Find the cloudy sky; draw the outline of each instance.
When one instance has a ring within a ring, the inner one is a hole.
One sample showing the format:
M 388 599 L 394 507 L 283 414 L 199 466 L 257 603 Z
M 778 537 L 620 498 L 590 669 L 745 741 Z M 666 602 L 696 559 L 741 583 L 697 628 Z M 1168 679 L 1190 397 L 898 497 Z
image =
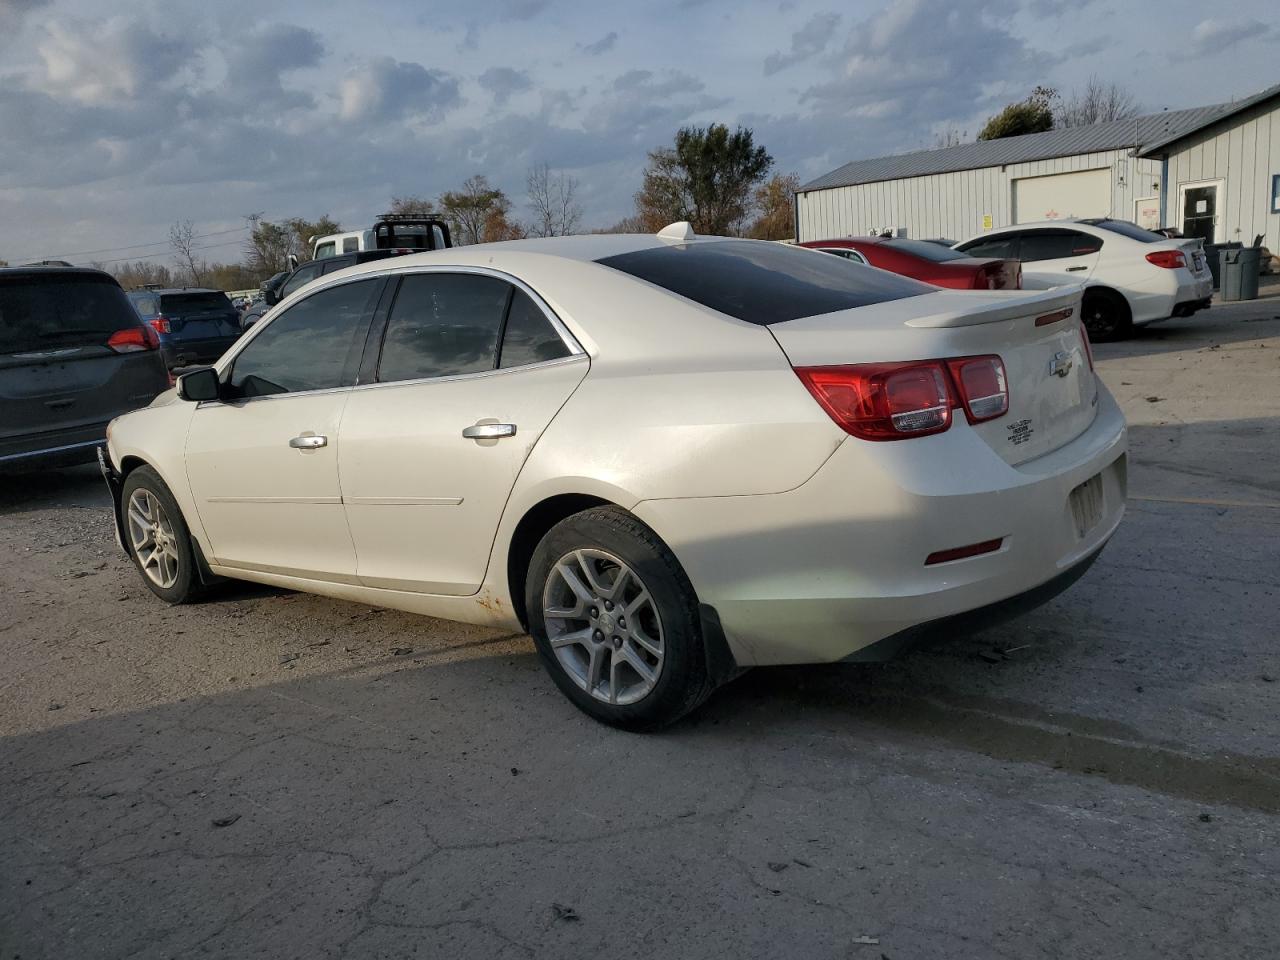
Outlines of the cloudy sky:
M 991 112 L 1042 82 L 1069 92 L 1093 75 L 1125 85 L 1149 111 L 1230 100 L 1280 81 L 1280 24 L 1274 0 L 1237 0 L 1223 16 L 1199 0 L 745 0 L 343 0 L 0 0 L 0 260 L 65 255 L 77 262 L 166 253 L 162 242 L 175 219 L 193 219 L 210 260 L 235 260 L 243 244 L 243 214 L 262 211 L 269 219 L 330 214 L 351 227 L 367 225 L 394 194 L 436 195 L 481 171 L 511 194 L 517 216 L 525 215 L 526 169 L 542 161 L 578 177 L 588 226 L 604 226 L 628 214 L 647 150 L 666 144 L 680 125 L 716 121 L 749 125 L 784 170 L 810 178 L 852 159 L 926 147 L 948 125 L 973 133 Z

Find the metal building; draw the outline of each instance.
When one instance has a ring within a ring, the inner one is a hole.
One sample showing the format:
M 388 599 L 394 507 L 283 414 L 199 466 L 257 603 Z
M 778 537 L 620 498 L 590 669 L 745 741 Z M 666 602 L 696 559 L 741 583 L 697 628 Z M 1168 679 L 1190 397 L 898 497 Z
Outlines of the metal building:
M 1151 227 L 1170 226 L 1212 242 L 1240 241 L 1249 245 L 1259 233 L 1271 250 L 1280 250 L 1280 88 L 1279 84 L 1245 100 L 1118 121 L 852 162 L 801 187 L 796 196 L 797 237 L 802 241 L 893 232 L 912 237 L 963 240 L 993 227 L 1064 217 L 1109 216 Z

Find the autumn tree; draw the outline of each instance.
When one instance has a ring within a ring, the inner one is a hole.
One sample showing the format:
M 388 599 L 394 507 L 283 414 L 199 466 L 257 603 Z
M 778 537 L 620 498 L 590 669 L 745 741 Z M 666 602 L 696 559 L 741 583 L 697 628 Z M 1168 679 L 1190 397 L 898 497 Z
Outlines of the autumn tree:
M 1130 118 L 1138 115 L 1138 107 L 1135 97 L 1128 91 L 1115 83 L 1105 83 L 1094 74 L 1089 79 L 1083 91 L 1076 92 L 1055 111 L 1055 126 L 1062 128 L 1079 126 Z
M 800 178 L 796 173 L 776 174 L 755 189 L 753 199 L 756 215 L 747 232 L 749 236 L 756 239 L 773 240 L 791 239 L 795 237 L 794 197 L 800 186 Z
M 427 217 L 433 217 L 438 216 L 436 202 L 428 198 L 413 195 L 393 196 L 388 213 L 396 215 Z
M 511 203 L 502 190 L 491 186 L 483 175 L 476 175 L 467 179 L 460 190 L 447 192 L 441 195 L 438 202 L 441 216 L 449 223 L 454 243 L 460 245 L 472 244 L 512 238 L 524 235 L 517 225 L 512 223 L 509 218 Z
M 533 221 L 530 231 L 533 235 L 542 237 L 571 235 L 579 230 L 582 218 L 582 209 L 576 198 L 579 181 L 562 171 L 552 172 L 548 164 L 543 163 L 528 170 L 527 185 L 530 208 L 533 212 Z
M 647 232 L 657 230 L 671 222 L 688 220 L 697 233 L 712 235 L 730 234 L 740 228 L 749 213 L 753 190 L 766 176 L 774 160 L 764 148 L 754 144 L 752 131 L 740 127 L 732 132 L 723 124 L 713 124 L 706 128 L 686 127 L 677 132 L 673 147 L 657 149 L 650 153 L 641 188 L 635 198 L 638 216 Z
M 1055 88 L 1037 86 L 1027 98 L 1009 105 L 988 120 L 978 135 L 978 140 L 992 140 L 1047 131 L 1054 127 L 1054 103 L 1058 96 Z

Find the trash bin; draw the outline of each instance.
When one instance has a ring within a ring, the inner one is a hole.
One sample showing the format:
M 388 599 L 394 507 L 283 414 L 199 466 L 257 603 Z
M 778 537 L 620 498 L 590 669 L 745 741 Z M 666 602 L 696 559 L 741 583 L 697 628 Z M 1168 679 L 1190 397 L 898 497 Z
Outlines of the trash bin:
M 1219 289 L 1221 285 L 1221 276 L 1220 253 L 1225 250 L 1242 248 L 1242 243 L 1238 241 L 1233 241 L 1222 243 L 1205 243 L 1204 247 L 1207 263 L 1211 271 L 1214 289 Z
M 1231 301 L 1251 300 L 1257 298 L 1259 269 L 1261 260 L 1259 247 L 1243 248 L 1230 249 L 1221 251 L 1221 271 L 1222 275 L 1221 298 L 1224 302 Z

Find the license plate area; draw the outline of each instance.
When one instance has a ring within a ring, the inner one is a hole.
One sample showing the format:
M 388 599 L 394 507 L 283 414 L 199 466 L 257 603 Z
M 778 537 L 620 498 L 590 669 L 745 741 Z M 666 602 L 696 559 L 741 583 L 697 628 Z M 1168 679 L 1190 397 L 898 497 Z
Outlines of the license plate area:
M 1078 538 L 1083 539 L 1091 529 L 1101 521 L 1104 508 L 1104 500 L 1102 474 L 1099 473 L 1072 489 L 1069 496 L 1069 500 Z

